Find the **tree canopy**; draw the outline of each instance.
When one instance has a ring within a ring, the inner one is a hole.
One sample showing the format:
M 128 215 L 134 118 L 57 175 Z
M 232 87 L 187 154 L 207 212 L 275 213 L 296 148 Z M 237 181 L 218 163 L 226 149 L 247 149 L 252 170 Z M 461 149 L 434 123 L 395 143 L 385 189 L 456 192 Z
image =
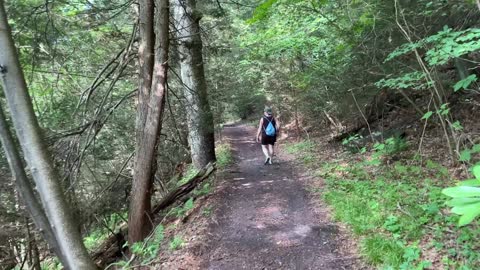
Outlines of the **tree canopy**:
M 145 151 L 151 152 L 151 159 L 144 163 L 149 172 L 145 177 L 152 185 L 152 203 L 160 202 L 171 192 L 186 184 L 187 179 L 215 160 L 215 143 L 217 143 L 217 165 L 223 162 L 222 129 L 226 123 L 257 121 L 265 106 L 272 106 L 289 137 L 323 140 L 330 144 L 342 145 L 350 156 L 370 153 L 374 163 L 416 162 L 425 167 L 425 160 L 435 159 L 449 168 L 455 177 L 463 179 L 478 178 L 480 148 L 478 118 L 480 62 L 480 2 L 473 0 L 438 1 L 424 0 L 226 0 L 222 1 L 162 0 L 117 1 L 97 0 L 5 0 L 6 13 L 35 114 L 55 169 L 59 173 L 58 182 L 90 252 L 111 234 L 116 233 L 127 220 L 129 203 L 137 188 L 132 191 Z M 7 184 L 1 187 L 0 224 L 8 233 L 0 234 L 0 261 L 13 268 L 25 254 L 32 221 L 14 183 L 17 173 L 9 171 L 7 155 L 2 153 L 0 159 L 0 175 Z M 460 217 L 458 224 L 476 226 L 475 218 L 480 215 L 478 181 L 468 182 L 458 188 L 450 178 L 437 184 L 451 200 L 447 203 Z M 0 99 L 9 133 L 15 134 L 17 120 L 5 93 Z M 35 198 L 41 198 L 29 167 L 23 179 L 32 186 Z M 408 148 L 415 154 L 384 160 L 392 153 Z M 461 266 L 471 270 L 480 265 L 476 257 Z M 12 145 L 22 151 L 22 140 L 14 136 Z M 48 246 L 37 237 L 39 249 L 48 254 Z M 143 82 L 149 82 L 150 92 L 143 97 Z M 155 57 L 156 65 L 165 69 L 154 69 L 147 57 Z M 103 235 L 100 240 L 88 242 L 91 235 Z M 152 14 L 146 31 L 144 15 Z M 157 87 L 163 88 L 161 98 L 155 94 Z M 24 148 L 19 157 L 28 161 Z M 146 41 L 152 41 L 147 51 L 143 50 Z M 146 121 L 149 109 L 156 114 Z M 148 135 L 152 143 L 144 144 Z

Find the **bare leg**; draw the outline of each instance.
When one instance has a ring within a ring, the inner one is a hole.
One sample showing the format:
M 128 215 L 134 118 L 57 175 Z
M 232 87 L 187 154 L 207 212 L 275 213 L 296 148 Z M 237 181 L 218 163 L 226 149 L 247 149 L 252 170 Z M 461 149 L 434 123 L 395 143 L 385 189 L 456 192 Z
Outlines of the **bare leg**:
M 272 160 L 274 153 L 274 145 L 268 145 L 269 151 L 268 150 L 270 158 L 269 160 L 269 164 L 272 164 Z
M 270 157 L 268 147 L 267 149 L 267 145 L 262 145 L 262 150 L 265 156 L 265 158 L 266 158 Z
M 269 150 L 268 153 L 269 151 L 269 156 L 272 157 L 274 156 L 274 145 L 268 145 Z

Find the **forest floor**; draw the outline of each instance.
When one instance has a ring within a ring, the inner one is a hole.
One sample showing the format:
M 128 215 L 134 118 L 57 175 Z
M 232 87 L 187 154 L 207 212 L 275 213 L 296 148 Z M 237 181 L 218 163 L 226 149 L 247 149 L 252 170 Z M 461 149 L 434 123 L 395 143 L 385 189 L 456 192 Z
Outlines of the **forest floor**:
M 167 251 L 156 261 L 161 269 L 342 269 L 366 269 L 359 259 L 354 241 L 348 237 L 341 225 L 332 222 L 327 206 L 308 191 L 310 177 L 292 155 L 288 154 L 280 148 L 273 165 L 263 165 L 264 158 L 259 145 L 253 141 L 255 129 L 245 123 L 224 127 L 225 140 L 231 144 L 235 162 L 221 173 L 214 193 L 205 203 L 214 209 L 209 216 L 194 217 L 182 230 L 187 243 L 182 249 L 175 252 Z

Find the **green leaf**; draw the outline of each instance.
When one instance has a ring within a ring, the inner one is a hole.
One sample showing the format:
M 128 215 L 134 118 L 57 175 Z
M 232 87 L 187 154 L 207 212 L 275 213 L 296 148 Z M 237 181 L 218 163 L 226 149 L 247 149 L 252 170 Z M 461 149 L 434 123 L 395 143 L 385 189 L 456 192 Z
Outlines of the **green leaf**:
M 426 113 L 425 113 L 421 119 L 424 120 L 426 120 L 430 118 L 433 114 L 433 113 L 434 112 L 430 111 Z
M 266 1 L 265 1 L 257 7 L 254 11 L 253 17 L 251 19 L 247 20 L 247 23 L 254 23 L 261 20 L 265 19 L 269 14 L 270 11 L 272 7 L 278 0 L 268 0 Z
M 455 131 L 459 131 L 463 130 L 463 127 L 459 121 L 456 121 L 451 125 L 452 127 Z
M 467 149 L 466 149 L 462 151 L 461 151 L 459 160 L 465 162 L 467 162 L 471 160 L 471 150 Z
M 471 211 L 461 216 L 458 223 L 459 226 L 463 226 L 467 225 L 473 221 L 473 219 L 479 215 L 480 215 L 480 204 L 478 204 L 476 205 L 477 209 Z
M 452 187 L 443 189 L 442 192 L 443 194 L 453 198 L 470 197 L 475 197 L 480 196 L 480 188 L 475 187 L 463 186 L 459 186 L 455 187 Z
M 477 210 L 480 210 L 480 202 L 476 202 L 478 203 L 472 203 L 463 205 L 459 205 L 452 208 L 451 211 L 456 214 L 462 215 L 470 213 Z
M 450 109 L 443 109 L 445 110 L 441 110 L 440 113 L 442 115 L 448 115 L 450 111 Z
M 378 151 L 384 150 L 385 148 L 385 144 L 381 143 L 377 143 L 374 145 L 374 149 Z
M 458 186 L 468 186 L 475 187 L 480 186 L 480 180 L 478 179 L 470 179 L 468 180 L 462 181 L 458 183 Z
M 474 73 L 466 78 L 462 80 L 461 80 L 454 85 L 454 90 L 455 92 L 461 89 L 467 89 L 467 88 L 469 85 L 477 80 L 477 77 Z
M 468 224 L 473 221 L 473 219 L 479 215 L 480 215 L 480 202 L 476 202 L 478 203 L 474 203 L 461 206 L 457 206 L 452 208 L 452 212 L 463 216 L 460 219 L 458 224 L 459 226 L 463 226 Z
M 455 207 L 469 205 L 469 204 L 478 203 L 480 202 L 480 198 L 475 198 L 475 197 L 473 198 L 454 198 L 448 201 L 447 202 L 446 204 L 451 207 Z
M 472 148 L 472 153 L 479 153 L 480 151 L 480 144 L 475 144 Z
M 480 180 L 480 165 L 477 165 L 473 167 L 472 172 L 474 176 L 475 176 L 477 180 Z

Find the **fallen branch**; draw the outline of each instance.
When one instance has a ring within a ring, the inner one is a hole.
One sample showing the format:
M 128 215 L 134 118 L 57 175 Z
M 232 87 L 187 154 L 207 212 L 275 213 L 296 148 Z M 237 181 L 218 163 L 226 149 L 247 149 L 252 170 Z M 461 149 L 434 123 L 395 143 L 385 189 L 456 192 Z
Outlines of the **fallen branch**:
M 128 232 L 128 225 L 124 224 L 119 229 L 118 233 L 113 234 L 106 239 L 91 255 L 92 258 L 96 265 L 103 268 L 108 265 L 114 262 L 123 256 L 125 247 L 124 246 L 127 237 L 126 236 Z M 186 183 L 169 192 L 153 209 L 152 213 L 157 214 L 161 211 L 166 209 L 177 202 L 185 202 L 187 195 L 212 174 L 216 169 L 215 163 L 211 163 L 208 164 Z
M 201 170 L 191 179 L 185 184 L 168 193 L 162 200 L 161 202 L 154 207 L 152 213 L 155 214 L 165 209 L 171 205 L 179 199 L 193 190 L 199 184 L 209 177 L 212 172 L 216 170 L 215 163 L 209 163 Z

